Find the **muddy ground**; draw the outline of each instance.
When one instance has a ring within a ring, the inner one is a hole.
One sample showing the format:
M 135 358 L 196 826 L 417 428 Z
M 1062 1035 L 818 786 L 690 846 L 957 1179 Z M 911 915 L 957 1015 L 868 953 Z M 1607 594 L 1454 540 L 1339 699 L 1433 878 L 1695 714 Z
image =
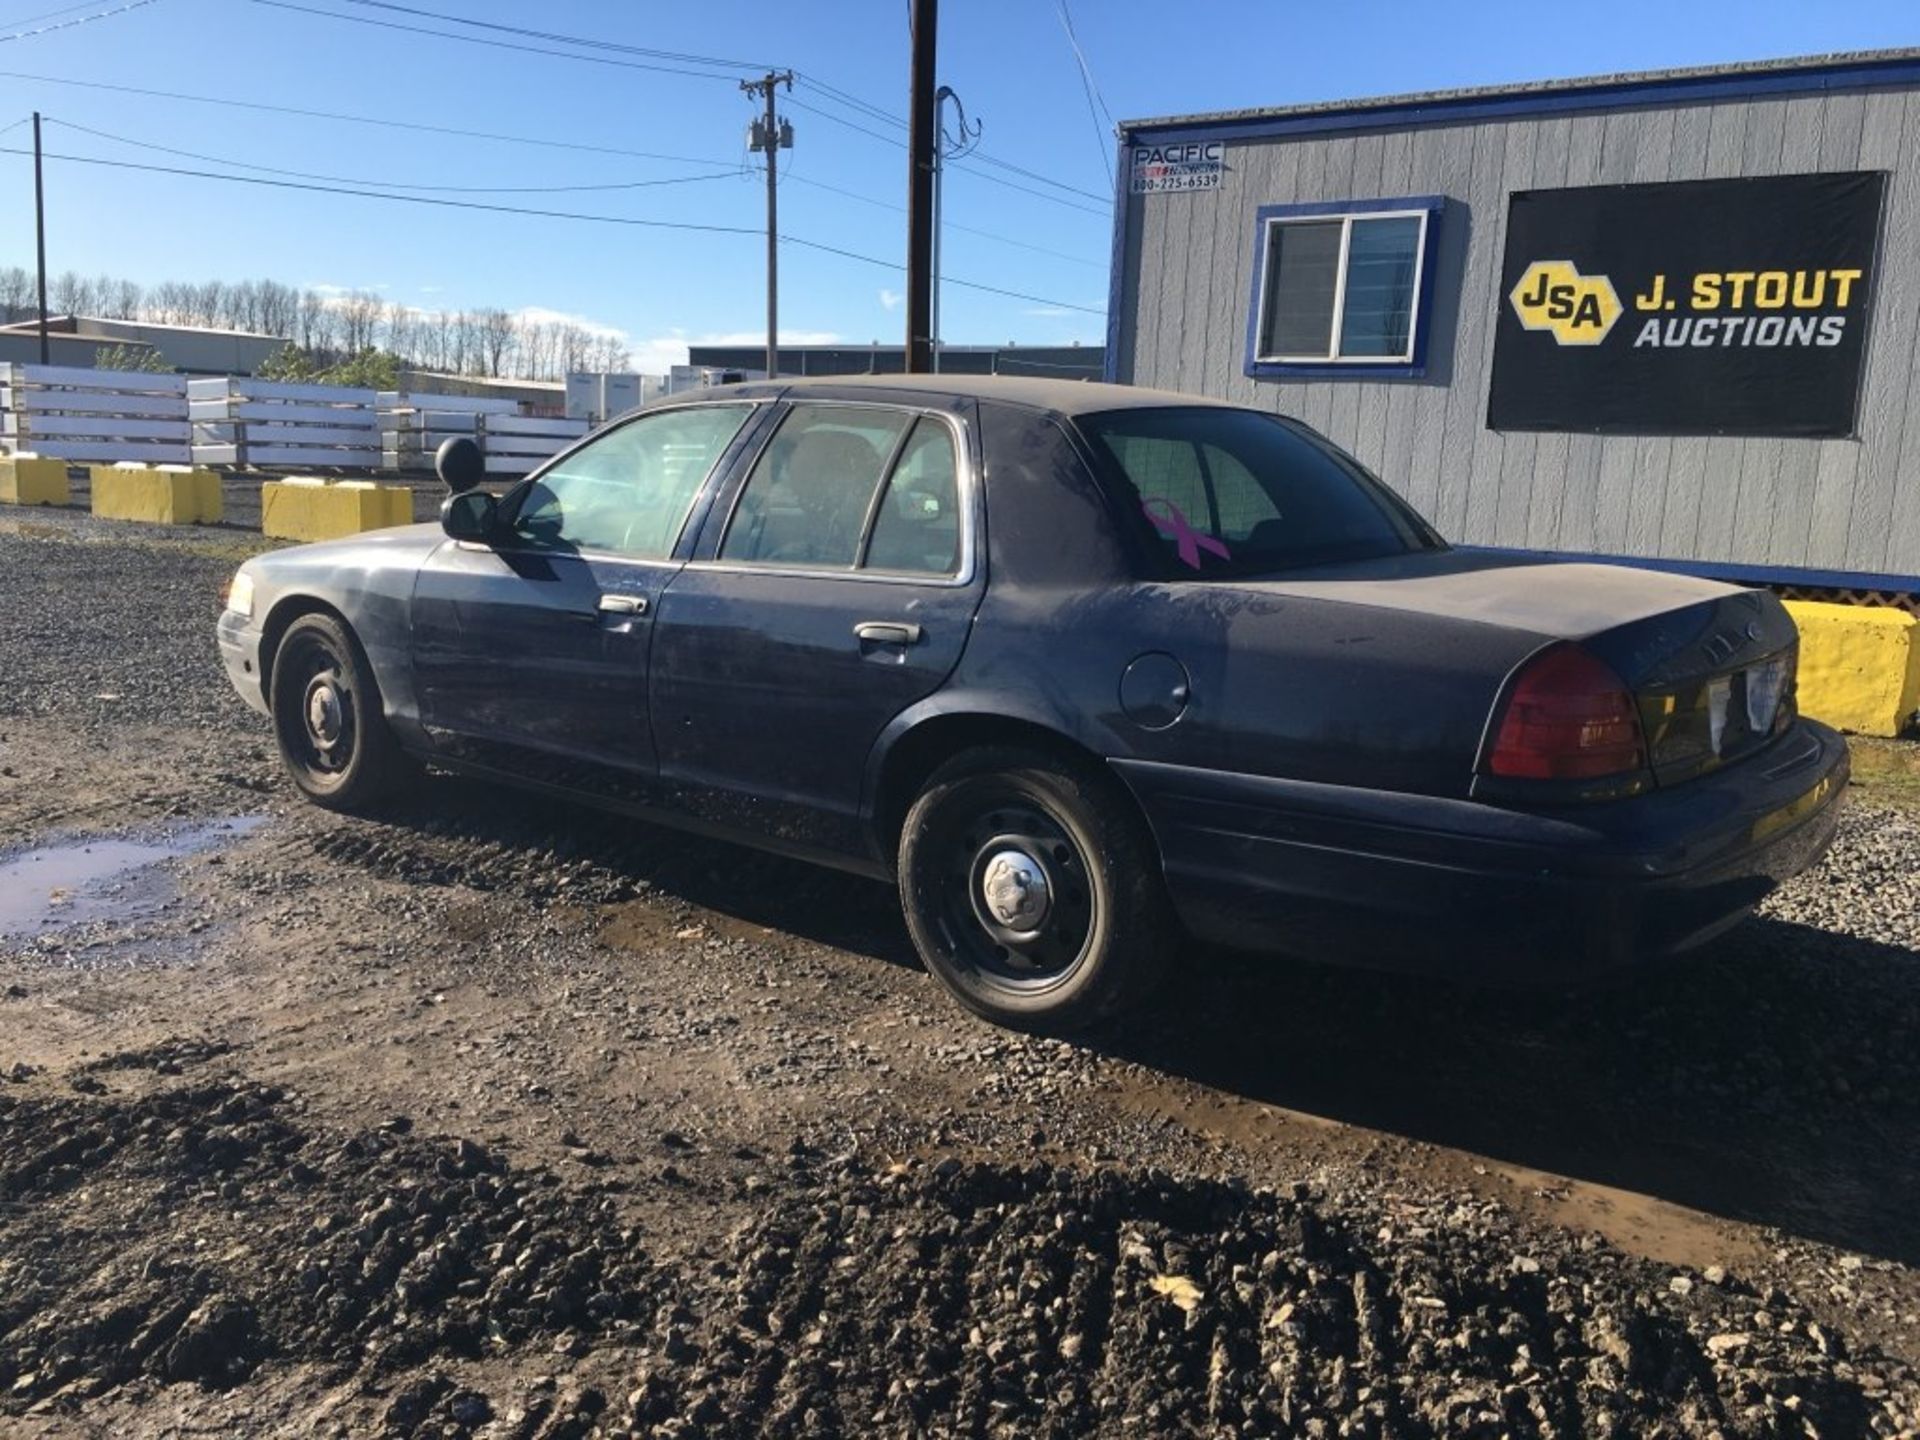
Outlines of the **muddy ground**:
M 373 1435 L 1896 1435 L 1920 1425 L 1920 816 L 1899 755 L 1871 755 L 1835 854 L 1706 955 L 1592 994 L 1511 994 L 1193 950 L 1168 1001 L 1132 1032 L 1077 1046 L 1004 1035 L 962 1016 L 917 968 L 890 891 L 864 882 L 446 778 L 389 821 L 337 818 L 292 802 L 265 730 L 219 674 L 210 627 L 246 536 L 104 525 L 79 515 L 0 513 L 0 1434 L 28 1436 Z

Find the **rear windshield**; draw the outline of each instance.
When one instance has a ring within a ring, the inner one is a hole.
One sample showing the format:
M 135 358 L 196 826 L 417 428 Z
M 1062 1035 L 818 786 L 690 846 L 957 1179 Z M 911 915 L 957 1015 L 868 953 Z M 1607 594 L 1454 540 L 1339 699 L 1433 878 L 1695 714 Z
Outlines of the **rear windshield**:
M 1238 408 L 1128 409 L 1082 417 L 1077 423 L 1093 445 L 1105 481 L 1134 526 L 1158 578 L 1228 578 L 1341 561 L 1378 558 L 1441 545 L 1431 528 L 1355 461 L 1303 427 L 1281 418 Z

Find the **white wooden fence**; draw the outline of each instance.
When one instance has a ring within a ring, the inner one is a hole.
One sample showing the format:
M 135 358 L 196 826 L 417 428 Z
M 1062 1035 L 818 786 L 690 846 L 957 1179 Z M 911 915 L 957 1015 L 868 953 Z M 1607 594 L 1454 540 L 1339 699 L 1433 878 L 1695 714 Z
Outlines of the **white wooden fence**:
M 199 465 L 344 469 L 373 469 L 379 465 L 380 436 L 375 418 L 375 391 L 322 385 L 262 381 L 251 377 L 219 377 L 189 380 L 188 394 L 194 430 L 193 459 Z
M 190 459 L 190 432 L 186 378 L 180 375 L 101 371 L 80 367 L 44 366 L 0 363 L 0 445 L 8 453 L 28 452 L 65 460 L 183 463 Z
M 209 467 L 346 471 L 430 471 L 439 444 L 461 435 L 481 445 L 489 474 L 522 475 L 587 432 L 587 421 L 523 416 L 515 400 L 270 382 L 244 376 L 188 377 L 178 375 L 0 363 L 0 453 L 29 452 L 73 461 L 187 463 Z

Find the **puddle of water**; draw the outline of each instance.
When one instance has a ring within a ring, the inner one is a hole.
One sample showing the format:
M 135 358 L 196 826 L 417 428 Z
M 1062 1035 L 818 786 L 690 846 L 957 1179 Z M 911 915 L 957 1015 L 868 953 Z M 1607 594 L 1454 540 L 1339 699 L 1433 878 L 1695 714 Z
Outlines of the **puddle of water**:
M 173 888 L 167 878 L 149 873 L 160 862 L 194 855 L 235 841 L 260 824 L 265 817 L 247 816 L 185 826 L 145 838 L 106 838 L 76 841 L 30 849 L 0 863 L 0 939 L 36 934 L 98 920 L 127 920 L 153 912 L 170 896 Z

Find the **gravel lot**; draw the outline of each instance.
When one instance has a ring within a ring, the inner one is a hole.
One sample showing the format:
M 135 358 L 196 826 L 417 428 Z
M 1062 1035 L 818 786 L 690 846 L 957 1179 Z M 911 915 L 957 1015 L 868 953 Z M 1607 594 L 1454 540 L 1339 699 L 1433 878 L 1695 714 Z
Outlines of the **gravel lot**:
M 173 845 L 176 859 L 78 891 L 47 923 L 0 934 L 0 1429 L 9 1435 L 1556 1435 L 1912 1435 L 1920 1425 L 1920 812 L 1868 776 L 1832 856 L 1709 954 L 1596 993 L 1515 995 L 1197 951 L 1153 1021 L 1092 1046 L 1011 1037 L 960 1017 L 918 970 L 887 889 L 615 819 L 438 780 L 408 813 L 374 824 L 293 804 L 263 726 L 227 691 L 210 637 L 221 588 L 249 540 L 15 511 L 0 513 L 0 867 L 60 843 Z

